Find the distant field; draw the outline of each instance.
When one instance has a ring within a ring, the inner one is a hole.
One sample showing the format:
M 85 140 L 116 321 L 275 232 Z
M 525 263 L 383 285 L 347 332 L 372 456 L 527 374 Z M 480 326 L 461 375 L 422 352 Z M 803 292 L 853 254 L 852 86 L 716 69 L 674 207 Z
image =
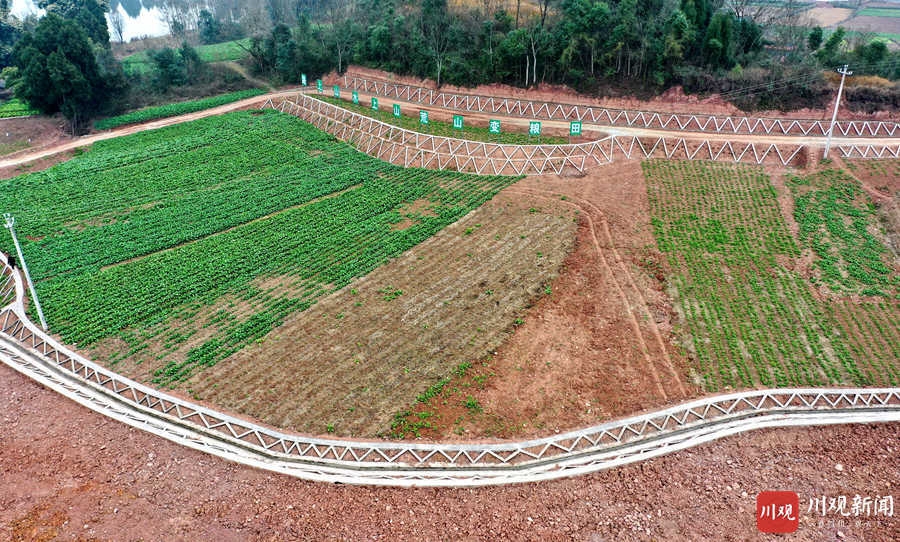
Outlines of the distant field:
M 240 60 L 248 56 L 247 48 L 249 48 L 251 40 L 248 38 L 245 39 L 202 46 L 197 47 L 197 51 L 202 61 L 210 62 L 233 61 Z
M 161 385 L 173 385 L 260 340 L 290 314 L 308 308 L 321 297 L 366 274 L 475 209 L 514 179 L 402 168 L 376 160 L 290 116 L 269 110 L 239 112 L 97 143 L 83 155 L 48 170 L 0 182 L 0 208 L 15 214 L 20 237 L 51 329 L 69 343 L 75 343 L 101 363 L 155 366 L 151 379 Z M 0 247 L 11 251 L 9 239 L 1 239 Z M 403 295 L 388 288 L 383 296 Z
M 848 9 L 829 7 L 816 7 L 807 11 L 807 13 L 817 25 L 824 27 L 832 26 L 847 20 L 854 15 L 854 9 Z
M 740 387 L 830 385 L 897 385 L 900 381 L 900 278 L 881 241 L 870 233 L 878 228 L 876 217 L 858 183 L 842 171 L 828 170 L 806 177 L 790 177 L 788 187 L 794 199 L 793 219 L 799 231 L 795 238 L 783 217 L 772 183 L 762 168 L 714 163 L 654 160 L 644 163 L 653 227 L 661 251 L 666 255 L 673 274 L 669 282 L 683 323 L 682 340 L 695 362 L 695 378 L 711 391 Z
M 883 17 L 900 17 L 900 8 L 867 8 L 869 7 L 859 10 L 858 15 L 860 16 Z
M 249 55 L 243 47 L 249 47 L 250 41 L 249 37 L 245 39 L 208 45 L 204 45 L 195 47 L 202 61 L 209 62 L 237 61 L 244 58 Z M 122 59 L 123 68 L 127 74 L 140 74 L 148 72 L 151 68 L 152 62 L 147 51 L 141 51 L 141 52 L 130 55 Z

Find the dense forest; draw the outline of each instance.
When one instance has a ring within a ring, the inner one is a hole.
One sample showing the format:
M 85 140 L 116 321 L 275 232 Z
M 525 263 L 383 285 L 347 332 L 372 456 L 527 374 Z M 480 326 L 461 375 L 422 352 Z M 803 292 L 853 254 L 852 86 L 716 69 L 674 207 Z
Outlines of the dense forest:
M 9 0 L 0 0 L 0 63 L 5 66 L 4 77 L 20 97 L 47 113 L 61 111 L 74 122 L 140 103 L 143 95 L 163 95 L 179 87 L 208 80 L 215 74 L 198 58 L 194 46 L 244 38 L 248 66 L 258 75 L 278 84 L 299 82 L 301 72 L 313 77 L 334 70 L 341 72 L 351 63 L 430 78 L 441 84 L 468 86 L 498 82 L 523 87 L 557 82 L 591 94 L 648 96 L 678 85 L 692 93 L 718 93 L 743 108 L 789 109 L 824 105 L 834 92 L 825 75 L 833 68 L 848 62 L 857 75 L 866 74 L 884 78 L 878 86 L 847 90 L 851 105 L 895 109 L 900 108 L 900 93 L 888 80 L 900 78 L 900 53 L 890 51 L 884 42 L 863 34 L 824 30 L 802 24 L 800 5 L 789 0 L 765 3 L 761 0 L 423 0 L 210 0 L 202 3 L 179 0 L 38 0 L 47 16 L 20 21 L 9 15 Z M 124 76 L 111 51 L 110 41 L 122 42 L 121 7 L 128 15 L 150 5 L 160 8 L 170 29 L 172 45 L 148 53 L 153 65 L 149 73 Z

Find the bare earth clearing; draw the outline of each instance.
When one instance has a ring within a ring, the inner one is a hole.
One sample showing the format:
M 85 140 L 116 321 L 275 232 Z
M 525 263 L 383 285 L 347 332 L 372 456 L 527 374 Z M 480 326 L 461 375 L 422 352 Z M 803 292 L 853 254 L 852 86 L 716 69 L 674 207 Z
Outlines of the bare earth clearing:
M 835 26 L 849 19 L 854 13 L 854 9 L 844 8 L 836 8 L 828 6 L 829 7 L 816 7 L 807 11 L 808 16 L 813 20 L 816 25 L 823 27 L 830 27 Z
M 897 466 L 898 441 L 896 425 L 843 426 L 758 431 L 710 443 L 688 451 L 582 477 L 543 483 L 480 489 L 398 489 L 340 486 L 305 482 L 233 464 L 165 441 L 92 413 L 0 365 L 0 372 L 0 524 L 0 539 L 19 541 L 46 540 L 182 540 L 253 541 L 340 539 L 425 540 L 749 541 L 820 542 L 824 541 L 889 542 L 900 538 L 900 520 L 896 517 L 855 524 L 852 518 L 806 514 L 810 498 L 893 495 L 896 501 L 900 478 Z M 800 494 L 800 529 L 792 535 L 761 535 L 755 525 L 755 496 L 763 490 L 791 490 Z
M 532 177 L 511 186 L 507 192 L 559 200 L 564 195 L 568 203 L 579 208 L 581 219 L 574 253 L 567 258 L 560 276 L 552 285 L 552 295 L 543 298 L 526 314 L 525 323 L 494 355 L 475 363 L 471 374 L 448 385 L 444 394 L 417 406 L 415 414 L 433 412 L 429 420 L 435 427 L 421 434 L 437 438 L 502 436 L 515 437 L 544 435 L 552 431 L 593 424 L 614 417 L 680 401 L 700 393 L 698 387 L 686 379 L 687 363 L 672 334 L 672 308 L 663 289 L 664 259 L 660 257 L 650 229 L 645 185 L 638 162 L 624 162 L 596 169 L 584 178 Z M 477 400 L 483 411 L 466 407 L 464 403 L 470 397 Z

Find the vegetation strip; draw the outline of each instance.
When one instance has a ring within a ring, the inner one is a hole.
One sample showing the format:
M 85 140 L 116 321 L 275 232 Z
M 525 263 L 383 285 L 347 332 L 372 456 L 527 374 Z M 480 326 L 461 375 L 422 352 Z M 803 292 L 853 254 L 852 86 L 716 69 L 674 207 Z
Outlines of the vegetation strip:
M 99 130 L 106 130 L 129 124 L 139 123 L 191 113 L 239 101 L 266 93 L 265 89 L 250 89 L 202 99 L 169 104 L 142 109 L 125 114 L 96 121 L 93 126 Z

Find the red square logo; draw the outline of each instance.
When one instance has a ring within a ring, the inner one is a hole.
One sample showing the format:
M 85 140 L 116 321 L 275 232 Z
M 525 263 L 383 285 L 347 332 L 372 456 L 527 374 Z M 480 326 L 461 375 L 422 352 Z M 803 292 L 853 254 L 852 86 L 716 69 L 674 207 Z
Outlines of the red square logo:
M 764 491 L 757 495 L 756 516 L 758 531 L 766 533 L 794 533 L 799 527 L 799 497 L 797 493 L 788 491 Z

